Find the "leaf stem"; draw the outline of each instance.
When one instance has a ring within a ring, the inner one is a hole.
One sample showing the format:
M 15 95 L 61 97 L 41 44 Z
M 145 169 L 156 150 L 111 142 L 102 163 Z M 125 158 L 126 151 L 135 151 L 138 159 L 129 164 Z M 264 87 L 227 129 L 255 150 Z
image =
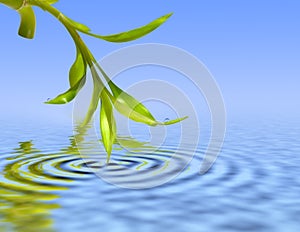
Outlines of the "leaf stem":
M 103 91 L 111 97 L 112 96 L 105 86 L 95 69 L 94 65 L 99 68 L 100 71 L 107 81 L 109 79 L 105 73 L 99 65 L 98 65 L 96 60 L 88 48 L 85 44 L 76 30 L 73 25 L 72 21 L 57 9 L 46 2 L 41 1 L 37 0 L 27 0 L 27 3 L 33 6 L 37 6 L 46 11 L 52 15 L 60 21 L 64 26 L 71 36 L 76 46 L 79 50 L 90 68 L 93 79 L 94 87 L 92 98 L 88 111 L 87 115 L 82 125 L 86 125 L 90 120 L 97 108 L 99 99 L 102 91 Z

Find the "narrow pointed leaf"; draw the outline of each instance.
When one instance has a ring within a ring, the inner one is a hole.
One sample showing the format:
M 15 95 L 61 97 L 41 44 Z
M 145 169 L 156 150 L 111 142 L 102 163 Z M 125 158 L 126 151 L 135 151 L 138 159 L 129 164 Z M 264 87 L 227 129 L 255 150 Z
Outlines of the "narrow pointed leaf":
M 65 92 L 59 95 L 53 99 L 44 103 L 48 104 L 65 104 L 70 102 L 73 100 L 84 85 L 86 80 L 86 64 L 82 56 L 77 47 L 77 53 L 75 61 L 71 67 L 69 72 L 69 76 L 70 88 Z
M 82 32 L 95 37 L 101 39 L 105 40 L 109 42 L 113 42 L 118 43 L 132 41 L 142 37 L 148 34 L 159 27 L 160 26 L 171 17 L 173 13 L 170 13 L 156 19 L 148 24 L 138 28 L 129 31 L 116 34 L 109 35 L 103 36 L 105 35 L 99 35 L 87 32 L 88 31 L 82 31 Z
M 21 20 L 18 33 L 21 36 L 25 38 L 31 39 L 33 38 L 35 33 L 36 21 L 34 12 L 31 6 L 25 6 L 18 10 L 21 18 Z
M 120 113 L 134 121 L 144 123 L 148 125 L 154 126 L 158 124 L 157 123 L 155 119 L 148 109 L 141 103 L 133 97 L 122 90 L 118 87 L 112 82 L 110 82 L 109 85 L 113 93 L 114 97 L 114 106 Z
M 84 84 L 85 82 L 85 78 L 81 80 L 76 84 L 65 92 L 59 95 L 53 99 L 50 100 L 44 103 L 48 104 L 65 104 L 70 102 L 75 98 L 77 94 L 80 90 Z
M 83 126 L 87 125 L 91 120 L 94 114 L 97 109 L 101 92 L 106 88 L 98 81 L 99 79 L 99 77 L 97 73 L 93 67 L 92 66 L 91 71 L 93 79 L 93 84 L 94 84 L 92 97 L 87 114 L 86 115 L 83 124 Z
M 177 123 L 187 118 L 187 117 L 172 120 L 165 122 L 161 122 L 157 121 L 146 107 L 141 103 L 133 97 L 128 94 L 113 83 L 97 62 L 96 66 L 102 74 L 107 82 L 113 94 L 113 96 L 109 95 L 114 104 L 114 106 L 120 113 L 134 121 L 143 123 L 151 126 L 164 125 L 169 125 Z
M 159 125 L 171 125 L 182 121 L 188 118 L 188 116 L 186 116 L 184 117 L 175 119 L 164 122 L 160 122 Z
M 105 92 L 103 91 L 101 95 L 101 101 L 100 120 L 100 124 L 102 139 L 103 144 L 107 153 L 107 163 L 109 163 L 110 158 L 112 150 L 112 147 L 116 138 L 116 124 L 113 113 L 113 109 L 112 104 L 109 98 Z
M 52 4 L 53 4 L 59 1 L 60 0 L 46 0 L 47 3 Z
M 72 87 L 78 83 L 81 79 L 82 80 L 84 76 L 85 78 L 86 72 L 86 63 L 83 58 L 81 53 L 77 47 L 76 50 L 76 58 L 73 64 L 70 69 L 69 74 L 69 78 L 70 86 Z
M 90 122 L 93 117 L 93 116 L 97 109 L 99 101 L 100 91 L 94 87 L 92 98 L 91 102 L 90 103 L 88 111 L 86 115 L 82 126 L 84 126 L 88 124 L 89 122 L 90 124 Z
M 23 0 L 0 0 L 0 4 L 4 4 L 4 5 L 13 9 L 16 10 L 20 9 L 23 5 Z

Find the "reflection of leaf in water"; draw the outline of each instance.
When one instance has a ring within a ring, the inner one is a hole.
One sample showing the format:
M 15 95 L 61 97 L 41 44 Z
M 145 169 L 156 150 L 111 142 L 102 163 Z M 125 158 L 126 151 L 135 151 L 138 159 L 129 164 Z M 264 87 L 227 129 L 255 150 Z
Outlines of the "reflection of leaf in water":
M 74 131 L 74 135 L 70 136 L 69 135 L 69 140 L 70 144 L 68 147 L 64 148 L 61 149 L 61 151 L 67 154 L 72 155 L 81 155 L 81 159 L 82 157 L 82 155 L 79 150 L 78 147 L 82 145 L 86 142 L 86 140 L 85 136 L 87 135 L 87 132 L 90 128 L 91 130 L 92 125 L 89 123 L 85 125 L 81 122 L 76 125 L 75 126 Z
M 33 145 L 32 140 L 24 142 L 19 142 L 19 146 L 21 147 L 14 149 L 18 152 L 17 153 L 23 154 L 27 154 L 35 152 L 36 152 L 40 151 L 34 148 L 33 149 Z
M 40 151 L 34 148 L 33 149 L 33 145 L 32 140 L 24 142 L 19 142 L 19 147 L 14 149 L 15 150 L 15 154 L 17 154 L 17 156 L 12 156 L 14 157 L 7 158 L 7 160 L 14 160 L 22 157 L 26 154 L 31 154 L 35 153 L 40 152 Z
M 144 169 L 148 169 L 159 163 L 158 171 L 153 173 L 153 175 L 159 174 L 166 170 L 170 163 L 171 156 L 167 157 L 160 154 L 164 153 L 167 154 L 171 154 L 173 151 L 163 150 L 159 148 L 152 145 L 148 142 L 143 142 L 129 136 L 119 136 L 116 140 L 116 145 L 115 149 L 117 150 L 128 149 L 128 151 L 123 155 L 118 158 L 122 161 L 117 164 L 122 165 L 129 167 L 128 164 L 133 163 L 135 164 L 130 166 L 130 168 L 133 168 L 138 171 Z M 153 163 L 156 162 L 156 164 Z
M 62 190 L 67 188 L 43 183 L 40 181 L 47 176 L 46 175 L 35 170 L 29 168 L 25 169 L 32 159 L 37 159 L 44 156 L 42 154 L 38 154 L 39 151 L 33 147 L 32 141 L 25 142 L 19 142 L 19 148 L 15 149 L 15 153 L 13 157 L 7 158 L 7 161 L 12 161 L 7 164 L 2 171 L 2 174 L 6 181 L 1 181 L 0 186 L 0 207 L 1 221 L 8 226 L 4 228 L 12 228 L 12 231 L 25 232 L 46 231 L 55 231 L 52 229 L 53 219 L 51 219 L 51 210 L 59 208 L 61 207 L 57 204 L 53 203 L 51 201 L 58 198 L 58 195 L 53 193 L 52 191 Z
M 54 231 L 53 226 L 53 220 L 51 216 L 51 210 L 60 208 L 60 205 L 53 202 L 60 197 L 58 193 L 53 193 L 62 190 L 67 190 L 66 184 L 73 181 L 71 174 L 63 178 L 59 175 L 55 175 L 57 171 L 67 171 L 62 169 L 58 163 L 79 158 L 78 146 L 82 143 L 87 142 L 85 137 L 90 126 L 83 127 L 78 127 L 74 136 L 70 136 L 70 142 L 69 146 L 62 148 L 61 152 L 52 154 L 42 152 L 34 147 L 33 141 L 19 142 L 19 147 L 15 149 L 11 156 L 2 161 L 4 166 L 1 171 L 2 179 L 0 183 L 0 231 L 36 232 L 45 231 Z M 114 145 L 116 149 L 118 148 L 126 148 L 136 152 L 152 147 L 146 142 L 141 142 L 131 137 L 119 136 Z M 45 169 L 44 164 L 49 164 L 55 169 L 51 170 Z M 78 172 L 76 175 L 85 175 Z M 7 228 L 13 228 L 8 230 Z
M 126 148 L 139 148 L 146 147 L 145 145 L 149 143 L 147 142 L 142 142 L 135 139 L 131 137 L 127 136 L 126 137 L 124 136 L 119 136 L 116 140 L 116 144 L 122 146 Z
M 145 151 L 145 149 L 153 149 L 154 147 L 149 144 L 149 142 L 140 141 L 130 136 L 117 136 L 117 137 L 114 142 L 114 145 L 113 150 L 117 151 L 126 149 L 130 149 L 133 152 L 138 152 Z M 99 142 L 102 142 L 102 139 L 99 139 Z
M 139 155 L 143 154 L 146 158 L 146 151 L 149 150 L 151 151 L 156 150 L 154 146 L 151 146 L 149 142 L 140 141 L 130 136 L 118 136 L 116 140 L 116 143 L 115 150 L 123 150 L 124 148 L 129 151 L 124 153 L 126 154 L 120 157 L 120 158 L 124 160 L 128 157 L 135 157 L 138 152 Z M 142 163 L 140 165 L 136 166 L 136 170 L 139 170 L 144 166 L 148 165 L 149 162 L 146 159 L 142 161 L 141 159 L 138 160 Z M 119 164 L 121 165 L 125 165 L 128 163 L 125 161 L 120 161 Z
M 116 140 L 116 145 L 119 145 L 116 147 L 118 147 L 122 149 L 130 149 L 131 152 L 136 152 L 134 153 L 140 152 L 144 152 L 148 149 L 150 149 L 152 150 L 156 148 L 149 143 L 149 142 L 140 141 L 132 137 L 128 136 L 119 136 Z M 130 153 L 125 153 L 128 155 L 130 155 Z
M 157 164 L 160 168 L 159 170 L 160 172 L 166 169 L 169 165 L 171 156 L 161 155 L 164 154 L 172 154 L 173 152 L 169 150 L 163 150 L 157 147 L 152 145 L 150 142 L 138 140 L 130 136 L 121 135 L 117 135 L 113 145 L 113 159 L 117 164 L 128 167 L 138 170 L 151 168 Z M 95 162 L 99 162 L 101 166 L 103 164 L 97 159 L 103 155 L 97 152 L 99 144 L 103 144 L 101 139 L 96 140 L 100 143 L 95 142 L 93 136 L 95 132 L 92 124 L 88 124 L 82 127 L 82 123 L 78 122 L 77 126 L 75 128 L 75 135 L 70 137 L 70 146 L 61 150 L 69 155 L 76 154 L 83 158 L 95 158 Z M 79 150 L 85 150 L 81 155 Z M 87 132 L 91 129 L 92 135 Z M 89 164 L 86 165 L 90 168 Z M 94 169 L 96 166 L 93 166 Z

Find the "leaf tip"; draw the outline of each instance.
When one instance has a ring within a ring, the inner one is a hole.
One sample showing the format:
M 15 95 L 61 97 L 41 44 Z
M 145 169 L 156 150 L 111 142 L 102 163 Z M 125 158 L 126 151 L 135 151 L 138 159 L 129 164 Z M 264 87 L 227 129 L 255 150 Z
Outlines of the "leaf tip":
M 43 103 L 45 104 L 65 104 L 69 102 L 66 98 L 53 98 L 55 99 L 48 100 Z
M 168 20 L 174 13 L 175 12 L 171 12 L 167 14 L 162 16 L 163 17 L 158 18 L 163 22 L 164 22 Z
M 167 14 L 166 17 L 169 18 L 175 13 L 173 12 L 171 12 Z
M 110 161 L 110 155 L 112 154 L 107 153 L 106 165 L 107 164 L 108 165 Z
M 186 117 L 179 118 L 172 120 L 171 120 L 164 122 L 158 124 L 162 125 L 170 125 L 178 123 L 188 118 L 188 116 L 184 116 Z

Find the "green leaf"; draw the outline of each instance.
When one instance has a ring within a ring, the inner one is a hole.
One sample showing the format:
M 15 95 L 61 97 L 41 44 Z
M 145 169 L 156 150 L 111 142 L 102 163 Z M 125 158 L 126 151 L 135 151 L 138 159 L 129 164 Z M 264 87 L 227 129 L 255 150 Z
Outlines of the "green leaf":
M 144 123 L 148 125 L 154 126 L 158 124 L 153 116 L 147 108 L 141 103 L 133 97 L 122 90 L 118 87 L 111 81 L 109 85 L 113 93 L 113 100 L 114 106 L 120 113 L 134 121 Z
M 53 4 L 59 1 L 60 0 L 46 0 L 47 3 L 52 4 Z
M 83 86 L 85 83 L 85 78 L 81 79 L 83 80 L 77 81 L 79 82 L 65 92 L 59 95 L 53 99 L 50 100 L 44 103 L 48 104 L 65 104 L 70 102 L 75 98 L 77 94 Z
M 171 17 L 173 13 L 168 14 L 156 19 L 148 24 L 138 28 L 125 32 L 105 36 L 101 35 L 98 35 L 84 31 L 82 31 L 82 32 L 97 38 L 112 42 L 118 43 L 131 41 L 142 37 L 148 34 L 159 27 L 160 26 Z
M 25 6 L 18 10 L 19 15 L 20 13 L 21 20 L 18 33 L 21 36 L 25 38 L 31 39 L 34 37 L 36 24 L 35 15 L 33 10 L 31 6 Z
M 134 121 L 143 123 L 151 126 L 162 125 L 169 125 L 174 124 L 186 119 L 187 117 L 188 116 L 184 117 L 164 122 L 161 122 L 157 121 L 147 108 L 141 103 L 133 97 L 122 90 L 118 87 L 111 81 L 110 81 L 109 85 L 113 93 L 113 100 L 114 106 L 120 113 Z
M 102 82 L 101 82 L 97 72 L 96 71 L 94 67 L 91 67 L 91 72 L 93 79 L 93 92 L 91 101 L 89 106 L 88 111 L 86 115 L 82 126 L 86 126 L 91 120 L 94 114 L 97 109 L 99 101 L 100 96 L 102 91 L 105 90 L 105 87 L 104 87 Z
M 177 123 L 187 118 L 187 117 L 172 120 L 165 122 L 158 122 L 146 107 L 132 96 L 128 94 L 113 83 L 98 63 L 95 63 L 97 67 L 104 77 L 108 84 L 113 94 L 113 97 L 110 93 L 109 95 L 114 105 L 114 106 L 120 113 L 134 121 L 143 123 L 151 126 L 162 125 L 169 125 Z
M 143 123 L 148 125 L 155 126 L 158 124 L 158 123 L 148 109 L 141 103 L 118 87 L 111 81 L 107 75 L 98 63 L 95 63 L 96 66 L 102 74 L 107 82 L 113 94 L 113 97 L 110 93 L 109 95 L 114 105 L 114 106 L 120 113 L 134 121 Z
M 100 122 L 100 124 L 102 139 L 103 144 L 107 153 L 107 163 L 109 163 L 113 145 L 116 138 L 116 124 L 115 119 L 113 113 L 113 109 L 112 104 L 109 97 L 107 95 L 105 91 L 102 91 L 101 98 Z
M 71 67 L 69 72 L 69 76 L 70 88 L 65 92 L 59 95 L 53 99 L 44 103 L 48 104 L 64 104 L 68 103 L 73 100 L 84 85 L 86 80 L 86 63 L 83 58 L 78 48 L 76 50 L 77 53 L 75 61 Z
M 15 1 L 9 0 L 0 0 L 0 4 L 4 4 L 4 5 L 13 9 L 16 10 L 20 9 L 23 5 L 23 0 L 13 0 Z
M 70 86 L 72 87 L 78 83 L 80 81 L 86 76 L 86 66 L 87 66 L 85 61 L 84 60 L 82 55 L 78 48 L 76 48 L 76 58 L 73 64 L 70 69 L 69 74 L 69 78 Z
M 186 116 L 184 117 L 175 119 L 164 122 L 159 122 L 159 125 L 169 125 L 177 123 L 182 121 L 188 118 L 188 116 Z

